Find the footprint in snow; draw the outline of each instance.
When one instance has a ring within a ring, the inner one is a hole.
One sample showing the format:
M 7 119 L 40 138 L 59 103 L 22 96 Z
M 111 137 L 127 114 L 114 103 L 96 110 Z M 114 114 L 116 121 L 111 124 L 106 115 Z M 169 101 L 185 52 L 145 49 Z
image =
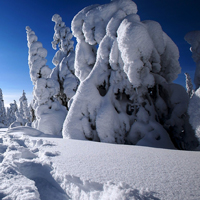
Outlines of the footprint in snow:
M 18 167 L 19 172 L 26 177 L 31 180 L 35 182 L 35 186 L 36 186 L 40 195 L 41 200 L 55 200 L 53 199 L 60 200 L 66 200 L 70 199 L 68 195 L 65 192 L 55 180 L 50 173 L 51 169 L 48 165 L 42 165 L 41 163 L 37 163 L 29 161 L 26 161 L 22 163 L 16 163 Z
M 13 140 L 18 144 L 20 144 L 18 145 L 26 148 L 28 147 L 26 146 L 24 140 L 16 139 Z
M 59 156 L 60 154 L 60 152 L 45 152 L 44 155 L 51 157 Z
M 0 153 L 4 154 L 2 153 L 6 152 L 7 148 L 7 146 L 2 144 L 0 144 Z
M 2 163 L 4 158 L 4 157 L 1 153 L 0 155 L 0 163 Z

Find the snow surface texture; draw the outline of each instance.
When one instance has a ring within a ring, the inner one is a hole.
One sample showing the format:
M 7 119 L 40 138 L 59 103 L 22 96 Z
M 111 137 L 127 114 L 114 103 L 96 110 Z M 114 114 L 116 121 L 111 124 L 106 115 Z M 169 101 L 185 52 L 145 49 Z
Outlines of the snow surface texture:
M 75 73 L 81 82 L 76 93 L 70 101 L 71 105 L 70 109 L 63 125 L 63 138 L 82 139 L 87 139 L 97 141 L 113 143 L 139 144 L 168 148 L 174 148 L 173 143 L 176 148 L 185 149 L 192 149 L 196 147 L 191 141 L 195 139 L 194 133 L 188 124 L 187 107 L 189 98 L 183 87 L 171 83 L 177 76 L 180 72 L 180 66 L 178 60 L 179 56 L 179 52 L 177 47 L 169 37 L 163 31 L 159 23 L 152 21 L 140 21 L 140 17 L 137 14 L 137 6 L 132 0 L 117 0 L 105 5 L 94 5 L 85 8 L 76 15 L 72 22 L 72 31 L 77 40 L 75 59 Z M 175 97 L 177 91 L 182 98 Z M 188 125 L 187 131 L 183 124 Z M 184 119 L 181 118 L 182 114 L 186 116 Z M 190 131 L 191 138 L 188 137 Z
M 99 199 L 106 200 L 130 200 L 153 199 L 157 200 L 162 199 L 169 199 L 173 200 L 180 199 L 185 199 L 196 200 L 200 198 L 200 181 L 199 152 L 157 149 L 137 146 L 117 145 L 85 141 L 71 140 L 67 140 L 56 138 L 44 138 L 42 133 L 29 127 L 20 127 L 9 130 L 6 134 L 6 129 L 0 129 L 0 198 L 4 200 L 12 199 L 23 200 L 40 200 L 68 199 L 77 200 L 95 200 Z

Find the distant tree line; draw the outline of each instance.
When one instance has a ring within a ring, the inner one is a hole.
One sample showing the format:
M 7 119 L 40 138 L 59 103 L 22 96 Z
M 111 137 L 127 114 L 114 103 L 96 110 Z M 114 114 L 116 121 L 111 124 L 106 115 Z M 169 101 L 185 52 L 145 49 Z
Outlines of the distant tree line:
M 31 112 L 31 107 L 28 106 L 28 102 L 24 90 L 22 96 L 19 100 L 20 104 L 19 109 L 15 100 L 14 99 L 14 103 L 10 103 L 10 106 L 6 108 L 5 107 L 4 103 L 2 90 L 0 88 L 0 126 L 1 128 L 6 127 L 24 126 L 26 125 L 30 126 L 31 124 L 32 119 Z

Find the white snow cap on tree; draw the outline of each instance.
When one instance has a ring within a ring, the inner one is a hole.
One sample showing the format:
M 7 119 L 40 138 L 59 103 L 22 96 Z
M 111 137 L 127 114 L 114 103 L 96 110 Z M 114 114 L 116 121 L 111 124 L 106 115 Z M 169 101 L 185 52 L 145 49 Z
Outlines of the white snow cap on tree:
M 195 63 L 196 63 L 196 67 L 194 81 L 196 88 L 197 89 L 199 88 L 200 84 L 200 31 L 193 31 L 188 33 L 187 33 L 184 39 L 191 45 L 191 48 L 190 49 L 192 53 L 192 57 Z
M 160 24 L 154 21 L 147 21 L 141 22 L 137 20 L 134 15 L 130 15 L 125 18 L 121 24 L 117 32 L 118 36 L 117 40 L 124 64 L 124 69 L 130 81 L 134 87 L 140 87 L 141 85 L 151 87 L 154 85 L 154 79 L 153 74 L 158 74 L 165 78 L 166 81 L 170 83 L 175 80 L 180 72 L 179 56 L 179 52 L 177 46 L 173 42 L 162 30 Z
M 72 50 L 72 52 L 74 48 L 73 46 L 74 42 L 71 40 L 73 36 L 72 35 L 68 26 L 67 28 L 64 22 L 63 23 L 61 16 L 57 14 L 54 14 L 52 18 L 52 21 L 55 22 L 54 30 L 55 32 L 53 38 L 52 46 L 54 50 L 57 50 L 57 44 L 60 50 L 61 51 L 58 51 L 54 57 L 52 63 L 56 66 L 60 63 L 64 56 L 65 56 L 69 53 L 68 52 Z
M 96 45 L 100 43 L 106 33 L 106 27 L 110 20 L 119 10 L 126 15 L 133 14 L 137 13 L 137 7 L 135 3 L 131 0 L 119 0 L 103 5 L 95 5 L 89 6 L 80 11 L 74 18 L 72 22 L 72 31 L 78 42 L 76 47 L 75 68 L 75 73 L 82 82 L 86 78 L 92 69 L 95 63 L 96 59 Z
M 34 31 L 31 30 L 27 25 L 26 29 L 28 45 L 29 49 L 29 53 L 28 62 L 30 70 L 30 76 L 34 86 L 38 78 L 46 78 L 50 75 L 51 71 L 51 70 L 46 64 L 47 61 L 45 57 L 47 56 L 47 51 L 43 46 L 41 42 L 37 41 L 38 39 Z
M 190 148 L 185 140 L 184 135 L 182 141 L 177 140 L 184 129 L 184 120 L 178 121 L 179 115 L 185 114 L 188 100 L 188 95 L 182 91 L 185 89 L 171 83 L 177 76 L 180 72 L 179 57 L 179 52 L 177 47 L 171 39 L 163 31 L 159 23 L 152 21 L 140 21 L 140 17 L 137 14 L 137 6 L 132 0 L 114 0 L 110 4 L 102 5 L 94 5 L 85 8 L 76 15 L 72 22 L 72 31 L 77 40 L 75 63 L 75 72 L 81 82 L 75 95 L 72 99 L 72 103 L 70 109 L 63 126 L 63 138 L 84 139 L 115 143 L 120 143 L 137 144 L 140 140 L 143 145 L 148 143 L 156 146 L 174 148 L 170 138 L 181 148 Z M 181 92 L 186 99 L 179 99 L 178 105 L 174 104 L 175 99 L 169 96 L 176 90 L 181 90 Z M 174 126 L 171 124 L 172 118 L 177 120 L 176 129 L 173 133 L 177 136 L 169 136 L 170 130 Z M 164 126 L 167 121 L 169 122 L 166 128 Z M 182 111 L 178 108 L 183 107 Z M 183 143 L 182 147 L 179 143 Z

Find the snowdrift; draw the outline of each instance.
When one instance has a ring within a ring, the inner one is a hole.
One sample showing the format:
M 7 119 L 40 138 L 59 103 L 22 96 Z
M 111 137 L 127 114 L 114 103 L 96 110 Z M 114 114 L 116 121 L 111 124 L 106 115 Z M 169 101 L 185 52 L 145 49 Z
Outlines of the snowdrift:
M 56 199 L 79 199 L 83 200 L 90 199 L 116 200 L 129 199 L 200 199 L 200 175 L 199 152 L 171 150 L 138 146 L 121 145 L 101 143 L 86 141 L 70 140 L 58 138 L 50 138 L 44 137 L 45 135 L 38 131 L 27 127 L 23 128 L 18 127 L 10 130 L 6 133 L 6 129 L 0 129 L 0 198 L 4 200 L 9 199 L 49 199 L 47 200 Z

